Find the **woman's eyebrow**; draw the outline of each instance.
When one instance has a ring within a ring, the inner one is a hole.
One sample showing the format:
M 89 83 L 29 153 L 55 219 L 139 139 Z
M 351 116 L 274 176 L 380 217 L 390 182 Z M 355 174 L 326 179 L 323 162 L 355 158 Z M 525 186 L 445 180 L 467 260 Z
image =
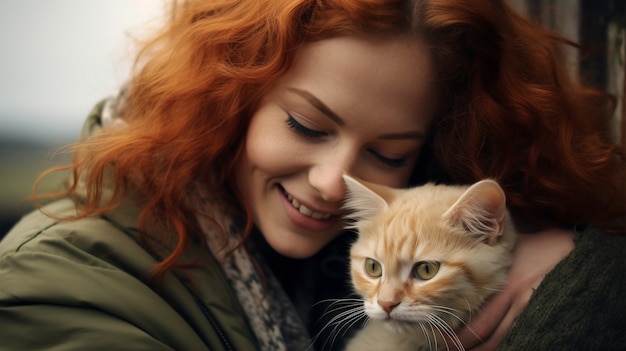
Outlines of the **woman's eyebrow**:
M 334 121 L 341 126 L 345 125 L 344 121 L 339 115 L 334 112 L 314 95 L 307 91 L 291 87 L 288 87 L 287 90 L 300 96 L 307 100 L 308 102 L 325 115 Z

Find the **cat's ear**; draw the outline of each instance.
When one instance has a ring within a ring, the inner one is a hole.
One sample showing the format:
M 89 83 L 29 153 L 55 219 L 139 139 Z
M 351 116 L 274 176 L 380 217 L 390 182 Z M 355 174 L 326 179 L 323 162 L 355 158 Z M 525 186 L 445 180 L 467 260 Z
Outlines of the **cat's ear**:
M 343 175 L 346 187 L 346 196 L 343 207 L 351 212 L 347 214 L 347 218 L 355 221 L 360 220 L 368 219 L 380 212 L 388 208 L 388 202 L 378 193 L 381 192 L 385 193 L 382 195 L 388 195 L 385 187 L 379 186 L 361 181 L 347 175 Z
M 506 198 L 504 192 L 497 182 L 487 179 L 478 182 L 469 187 L 465 192 L 443 216 L 445 219 L 449 220 L 452 225 L 460 226 L 474 236 L 490 245 L 495 244 L 503 233 L 505 223 L 506 207 Z

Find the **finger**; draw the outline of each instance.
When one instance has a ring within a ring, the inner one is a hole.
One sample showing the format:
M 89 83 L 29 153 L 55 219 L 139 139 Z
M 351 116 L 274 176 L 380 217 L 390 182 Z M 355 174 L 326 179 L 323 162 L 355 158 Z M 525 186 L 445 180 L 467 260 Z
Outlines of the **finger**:
M 478 312 L 472 317 L 467 326 L 458 331 L 457 336 L 467 350 L 478 345 L 489 339 L 492 334 L 496 331 L 498 327 L 509 312 L 511 307 L 511 295 L 506 291 L 502 291 L 492 296 Z
M 492 334 L 487 339 L 483 339 L 483 343 L 470 348 L 465 348 L 469 351 L 482 351 L 495 350 L 504 339 L 506 335 L 513 323 L 516 317 L 522 312 L 526 305 L 527 304 L 521 301 L 528 301 L 532 294 L 532 289 L 524 294 L 523 299 L 513 303 L 501 322 Z
M 510 313 L 507 314 L 492 334 L 485 339 L 483 339 L 483 342 L 469 348 L 466 348 L 466 350 L 471 351 L 491 351 L 496 350 L 502 341 L 517 315 L 510 310 Z

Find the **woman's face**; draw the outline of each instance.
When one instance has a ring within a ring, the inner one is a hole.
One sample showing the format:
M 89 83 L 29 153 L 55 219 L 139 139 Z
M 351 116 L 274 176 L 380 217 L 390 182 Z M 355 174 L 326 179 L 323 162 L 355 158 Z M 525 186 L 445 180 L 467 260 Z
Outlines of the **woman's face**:
M 341 208 L 345 192 L 342 174 L 349 174 L 372 182 L 400 188 L 406 185 L 428 133 L 440 90 L 434 82 L 433 63 L 425 45 L 416 38 L 400 36 L 382 38 L 340 37 L 309 44 L 300 51 L 292 68 L 264 98 L 251 120 L 246 139 L 245 151 L 238 163 L 238 185 L 244 197 L 251 207 L 255 222 L 271 246 L 283 255 L 295 258 L 304 258 L 313 255 L 342 231 Z

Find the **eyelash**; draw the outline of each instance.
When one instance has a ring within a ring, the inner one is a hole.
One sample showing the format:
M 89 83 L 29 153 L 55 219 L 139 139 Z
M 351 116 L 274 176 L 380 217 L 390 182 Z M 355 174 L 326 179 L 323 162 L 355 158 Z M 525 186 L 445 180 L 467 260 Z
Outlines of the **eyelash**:
M 286 124 L 297 133 L 305 137 L 310 138 L 317 138 L 322 137 L 327 135 L 326 133 L 314 130 L 304 126 L 300 123 L 289 114 L 285 122 Z M 406 166 L 406 158 L 400 158 L 394 159 L 385 157 L 373 150 L 369 149 L 368 150 L 376 159 L 385 164 L 393 168 L 401 168 Z
M 373 150 L 368 150 L 373 156 L 383 163 L 393 168 L 402 168 L 406 166 L 407 162 L 406 158 L 388 158 L 381 155 Z
M 306 127 L 300 123 L 294 118 L 289 114 L 286 121 L 287 125 L 297 133 L 302 135 L 308 138 L 316 138 L 321 137 L 326 135 L 326 133 L 310 129 Z

